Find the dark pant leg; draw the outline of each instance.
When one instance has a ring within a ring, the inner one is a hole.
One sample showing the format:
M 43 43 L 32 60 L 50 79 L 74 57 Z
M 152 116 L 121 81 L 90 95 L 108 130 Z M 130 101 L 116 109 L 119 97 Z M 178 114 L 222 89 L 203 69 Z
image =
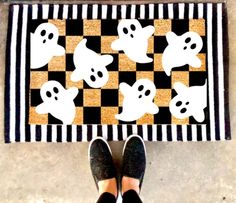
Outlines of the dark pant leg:
M 136 192 L 137 191 L 131 190 L 129 190 L 123 194 L 123 203 L 142 203 L 142 202 L 139 196 Z
M 116 203 L 116 199 L 115 196 L 110 193 L 106 192 L 102 194 L 101 195 L 98 200 L 97 203 Z

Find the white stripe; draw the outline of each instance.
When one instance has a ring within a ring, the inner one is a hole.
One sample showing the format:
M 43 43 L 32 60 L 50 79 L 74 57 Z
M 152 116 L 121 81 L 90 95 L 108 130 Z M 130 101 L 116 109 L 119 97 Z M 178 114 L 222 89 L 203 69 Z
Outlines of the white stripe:
M 52 125 L 51 128 L 52 129 L 51 140 L 53 142 L 57 142 L 57 126 L 56 125 Z M 62 140 L 63 138 L 63 126 L 62 128 Z
M 124 19 L 126 18 L 126 14 L 127 6 L 125 5 L 121 5 L 121 18 Z
M 145 17 L 145 6 L 144 5 L 140 5 L 140 19 L 144 19 Z
M 158 8 L 159 19 L 163 19 L 163 4 L 160 4 L 159 3 Z
M 173 19 L 174 18 L 173 9 L 173 4 L 168 4 L 168 9 L 169 19 Z
M 123 140 L 126 140 L 128 136 L 127 133 L 127 125 L 123 124 L 125 125 L 122 125 L 122 132 Z
M 182 138 L 183 142 L 187 142 L 187 125 L 182 125 Z
M 177 125 L 172 124 L 171 127 L 172 136 L 171 134 L 172 137 L 172 141 L 177 141 Z
M 107 17 L 107 5 L 102 5 L 102 19 L 106 19 Z
M 199 3 L 198 6 L 198 18 L 203 18 L 203 3 Z
M 207 135 L 206 132 L 207 134 L 206 129 L 206 125 L 201 125 L 202 131 L 202 141 L 207 141 Z
M 49 5 L 47 4 L 48 5 L 43 5 L 42 8 L 43 8 L 42 13 L 42 18 L 44 19 L 48 19 L 49 9 Z
M 107 140 L 108 138 L 108 126 L 106 125 L 102 125 L 102 132 L 103 138 Z
M 67 142 L 67 125 L 63 125 L 61 126 L 62 128 L 62 142 Z
M 154 19 L 154 4 L 149 4 L 149 19 Z
M 112 19 L 116 19 L 117 17 L 117 5 L 112 5 Z
M 184 19 L 185 5 L 184 3 L 179 3 L 179 19 Z
M 223 59 L 223 47 L 222 28 L 222 4 L 218 4 L 217 7 L 217 27 L 218 41 L 217 45 L 218 49 L 218 65 L 219 91 L 219 109 L 220 127 L 220 138 L 221 140 L 225 140 L 225 117 L 224 104 L 225 106 L 224 99 L 224 78 Z
M 144 141 L 148 141 L 148 129 L 146 124 L 144 124 L 142 125 L 143 135 L 143 139 Z
M 135 19 L 136 5 L 132 5 L 131 8 L 131 19 Z
M 23 5 L 23 15 L 22 30 L 21 49 L 21 63 L 20 68 L 21 66 L 21 72 L 20 70 L 21 75 L 20 80 L 21 80 L 20 89 L 21 92 L 20 97 L 20 105 L 21 103 L 20 112 L 20 140 L 21 142 L 25 142 L 25 88 L 26 70 L 26 63 L 25 59 L 26 53 L 26 37 L 27 29 L 28 5 Z
M 113 139 L 115 141 L 119 140 L 118 139 L 118 132 L 117 125 L 112 125 Z
M 87 141 L 87 135 L 88 137 L 87 132 L 87 125 L 82 125 L 82 141 L 85 142 Z
M 16 116 L 15 107 L 15 94 L 16 96 L 15 89 L 16 71 L 16 47 L 17 35 L 17 31 L 19 7 L 20 6 L 16 5 L 13 8 L 13 19 L 12 26 L 11 45 L 10 50 L 11 50 L 10 69 L 10 140 L 11 142 L 15 142 L 15 114 Z
M 58 19 L 59 5 L 54 5 L 53 12 L 53 19 Z
M 76 142 L 77 140 L 77 126 L 76 125 L 72 125 L 72 142 Z
M 193 19 L 194 5 L 195 4 L 191 3 L 189 5 L 189 19 Z
M 215 140 L 215 124 L 214 99 L 214 92 L 213 69 L 213 59 L 212 52 L 213 54 L 212 43 L 212 4 L 208 2 L 207 7 L 207 43 L 208 51 L 207 49 L 208 63 L 208 78 L 209 96 L 209 101 L 210 119 L 210 130 L 211 140 Z
M 166 125 L 162 125 L 162 141 L 167 141 L 167 126 Z
M 67 19 L 68 17 L 68 5 L 64 5 L 63 8 L 63 19 Z
M 94 4 L 93 6 L 92 13 L 92 19 L 97 19 L 98 17 L 98 4 Z
M 87 13 L 88 5 L 87 4 L 83 4 L 82 7 L 82 19 L 87 19 Z
M 37 19 L 38 17 L 38 6 L 39 5 L 35 4 L 33 5 L 32 6 L 32 19 Z
M 152 135 L 153 141 L 157 141 L 157 125 L 152 125 L 152 133 L 153 137 Z
M 47 142 L 47 126 L 45 125 L 41 125 L 41 142 Z
M 197 141 L 197 126 L 195 125 L 191 125 L 192 131 L 192 141 Z
M 138 125 L 132 125 L 132 134 L 137 135 L 138 135 L 137 126 Z
M 92 124 L 92 140 L 93 138 L 98 136 L 97 127 L 98 126 L 94 124 L 93 126 Z
M 30 126 L 30 131 L 31 137 L 30 142 L 35 142 L 36 140 L 36 126 L 37 125 L 33 124 L 31 125 Z
M 73 5 L 72 10 L 73 13 L 72 16 L 73 19 L 77 19 L 77 15 L 78 5 Z

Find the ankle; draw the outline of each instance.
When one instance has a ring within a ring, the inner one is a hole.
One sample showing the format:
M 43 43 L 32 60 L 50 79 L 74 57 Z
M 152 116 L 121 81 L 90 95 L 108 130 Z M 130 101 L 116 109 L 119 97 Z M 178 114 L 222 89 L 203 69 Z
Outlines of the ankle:
M 117 186 L 116 179 L 114 178 L 110 178 L 112 179 L 103 180 L 98 182 L 99 193 L 100 195 L 106 192 L 110 193 L 116 197 L 117 197 Z
M 124 176 L 122 179 L 122 195 L 126 192 L 130 190 L 134 190 L 138 195 L 140 191 L 139 186 L 140 183 L 138 179 L 133 178 Z

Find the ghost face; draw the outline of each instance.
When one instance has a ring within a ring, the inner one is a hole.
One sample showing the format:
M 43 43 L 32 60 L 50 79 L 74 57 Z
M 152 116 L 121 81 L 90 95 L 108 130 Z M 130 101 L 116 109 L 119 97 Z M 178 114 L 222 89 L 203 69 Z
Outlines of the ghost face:
M 134 85 L 132 86 L 133 92 L 138 101 L 142 102 L 143 101 L 152 101 L 155 96 L 156 92 L 156 88 L 153 82 L 150 81 L 146 79 L 141 79 L 137 81 L 136 81 Z
M 141 24 L 137 21 L 139 20 L 133 19 L 129 20 L 123 20 L 119 23 L 118 28 L 118 33 L 120 38 L 126 39 L 130 39 L 134 38 L 139 34 L 142 29 Z
M 57 102 L 61 100 L 66 99 L 64 97 L 66 93 L 66 91 L 62 85 L 59 82 L 55 81 L 47 81 L 42 87 L 40 93 L 41 97 L 44 102 Z
M 59 35 L 58 28 L 57 30 L 56 26 L 50 23 L 42 23 L 42 24 L 38 26 L 34 34 L 35 36 L 42 46 L 48 46 L 52 45 L 57 44 L 58 39 Z

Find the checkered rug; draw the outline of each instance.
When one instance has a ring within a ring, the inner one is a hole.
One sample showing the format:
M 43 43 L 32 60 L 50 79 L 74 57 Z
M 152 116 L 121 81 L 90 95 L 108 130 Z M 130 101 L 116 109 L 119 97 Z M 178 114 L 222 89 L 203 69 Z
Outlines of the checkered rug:
M 225 4 L 179 3 L 169 4 L 122 5 L 44 5 L 40 4 L 30 5 L 10 5 L 7 44 L 5 100 L 5 142 L 67 142 L 88 141 L 97 136 L 102 136 L 109 140 L 125 140 L 130 134 L 139 134 L 145 141 L 205 141 L 226 140 L 230 139 L 230 133 L 228 99 L 228 58 L 227 17 Z M 141 57 L 133 57 L 133 52 L 142 53 L 141 49 L 146 46 L 145 61 L 139 62 Z M 113 58 L 106 66 L 97 67 L 102 56 Z M 124 48 L 115 49 L 112 43 L 126 39 Z M 139 33 L 151 32 L 145 41 L 142 36 L 138 38 Z M 74 80 L 73 75 L 78 69 L 80 79 Z M 136 40 L 133 45 L 128 45 L 131 40 Z M 86 40 L 86 49 L 81 46 Z M 133 33 L 129 37 L 126 41 L 128 33 Z M 78 47 L 82 49 L 76 55 Z M 84 67 L 90 70 L 83 72 Z M 104 79 L 107 72 L 108 80 Z M 99 85 L 100 78 L 103 84 Z

